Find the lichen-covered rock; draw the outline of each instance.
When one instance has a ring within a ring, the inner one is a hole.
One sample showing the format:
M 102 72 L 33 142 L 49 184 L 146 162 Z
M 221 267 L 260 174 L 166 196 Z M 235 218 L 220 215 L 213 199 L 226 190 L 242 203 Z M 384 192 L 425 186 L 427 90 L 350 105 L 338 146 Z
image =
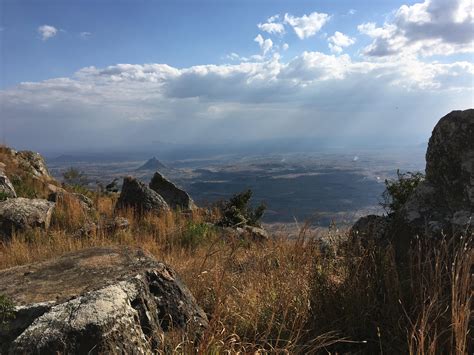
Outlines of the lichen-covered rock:
M 94 208 L 94 203 L 91 199 L 84 195 L 79 193 L 71 193 L 61 188 L 57 189 L 59 190 L 49 193 L 48 200 L 54 202 L 62 202 L 66 199 L 71 199 L 78 203 L 82 209 L 86 213 L 91 212 Z
M 266 230 L 260 227 L 250 226 L 245 226 L 244 231 L 245 229 L 245 233 L 249 235 L 252 240 L 258 242 L 264 242 L 268 240 L 269 236 Z
M 48 229 L 51 221 L 52 214 L 55 204 L 49 201 L 41 199 L 13 198 L 0 203 L 0 233 L 4 238 L 9 239 L 12 235 L 14 231 L 23 231 L 28 229 L 39 228 Z
M 426 179 L 436 188 L 436 192 L 442 199 L 451 211 L 468 210 L 474 208 L 474 109 L 462 111 L 453 111 L 442 118 L 435 127 L 429 142 L 426 157 Z
M 151 189 L 157 192 L 167 203 L 171 208 L 176 209 L 178 208 L 182 210 L 192 210 L 196 208 L 195 204 L 187 192 L 179 188 L 173 183 L 167 179 L 162 175 L 156 171 L 149 185 Z
M 10 198 L 14 198 L 16 197 L 16 193 L 14 188 L 12 184 L 4 172 L 0 169 L 0 201 L 4 199 Z
M 378 241 L 383 239 L 387 230 L 388 225 L 388 221 L 386 217 L 382 216 L 374 215 L 369 215 L 359 218 L 357 221 L 352 227 L 350 233 L 352 237 L 360 239 L 362 241 L 366 241 L 371 240 Z
M 156 192 L 143 183 L 132 177 L 125 177 L 123 183 L 121 193 L 116 207 L 119 209 L 128 208 L 133 208 L 137 213 L 148 212 L 156 212 L 158 213 L 170 210 L 169 207 L 165 200 Z
M 469 233 L 473 230 L 474 216 L 474 109 L 462 111 L 454 111 L 440 119 L 433 131 L 429 143 L 426 156 L 426 179 L 419 184 L 401 208 L 390 216 L 372 216 L 364 217 L 355 223 L 352 229 L 362 231 L 366 235 L 375 235 L 382 237 L 377 239 L 391 240 L 399 251 L 406 251 L 412 238 L 417 235 L 435 237 L 444 233 L 453 236 Z
M 191 339 L 197 336 L 207 324 L 207 317 L 173 270 L 139 249 L 117 248 L 92 248 L 69 254 L 50 261 L 8 269 L 0 272 L 0 294 L 4 294 L 13 300 L 17 307 L 15 320 L 0 332 L 0 353 L 11 354 L 52 354 L 56 353 L 97 354 L 113 353 L 132 354 L 148 354 L 155 353 L 167 331 L 174 329 L 183 329 Z
M 49 180 L 54 180 L 50 175 L 44 160 L 42 156 L 39 153 L 31 151 L 20 151 L 15 154 L 16 158 L 20 161 L 22 167 L 35 177 L 48 179 Z

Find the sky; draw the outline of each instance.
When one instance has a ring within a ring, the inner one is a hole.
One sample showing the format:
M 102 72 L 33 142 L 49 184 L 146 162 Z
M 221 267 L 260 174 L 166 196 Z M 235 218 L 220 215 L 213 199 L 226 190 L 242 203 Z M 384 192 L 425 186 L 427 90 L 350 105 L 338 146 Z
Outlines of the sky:
M 374 145 L 408 145 L 426 142 L 436 122 L 449 111 L 473 107 L 474 51 L 474 12 L 471 0 L 380 1 L 218 0 L 68 0 L 0 0 L 0 126 L 2 142 L 17 148 L 61 152 L 74 151 L 154 148 L 163 145 L 246 144 L 280 139 L 322 142 L 329 146 Z

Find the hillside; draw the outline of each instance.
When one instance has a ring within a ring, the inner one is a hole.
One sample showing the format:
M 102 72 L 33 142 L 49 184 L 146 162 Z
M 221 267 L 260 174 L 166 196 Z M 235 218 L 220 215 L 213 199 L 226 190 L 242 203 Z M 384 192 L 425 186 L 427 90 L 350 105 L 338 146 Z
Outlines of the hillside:
M 315 235 L 308 225 L 302 227 L 296 239 L 270 234 L 260 224 L 264 207 L 252 207 L 252 193 L 247 191 L 213 207 L 199 207 L 186 192 L 157 172 L 148 184 L 131 176 L 124 178 L 120 194 L 88 190 L 82 186 L 61 184 L 51 177 L 41 155 L 30 152 L 18 152 L 6 147 L 1 148 L 0 207 L 0 353 L 12 354 L 36 351 L 47 353 L 225 353 L 410 353 L 414 354 L 467 353 L 474 347 L 469 331 L 472 327 L 472 289 L 471 268 L 474 262 L 472 218 L 474 211 L 474 110 L 452 112 L 441 119 L 434 129 L 427 150 L 426 175 L 405 174 L 387 184 L 387 214 L 362 217 L 350 230 L 340 230 L 334 224 L 322 235 Z

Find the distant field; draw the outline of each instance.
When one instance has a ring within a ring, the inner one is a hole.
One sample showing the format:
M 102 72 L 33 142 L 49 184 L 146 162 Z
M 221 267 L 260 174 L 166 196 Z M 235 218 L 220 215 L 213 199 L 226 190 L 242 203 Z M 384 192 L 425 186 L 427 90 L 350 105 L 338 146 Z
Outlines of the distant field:
M 337 152 L 333 153 L 286 154 L 245 157 L 232 156 L 211 158 L 204 160 L 196 160 L 164 161 L 167 168 L 162 171 L 166 176 L 187 190 L 199 205 L 207 205 L 248 188 L 253 189 L 255 202 L 263 201 L 268 205 L 268 209 L 263 221 L 267 223 L 287 223 L 311 221 L 313 225 L 327 226 L 332 221 L 342 225 L 351 223 L 360 216 L 369 213 L 382 213 L 379 204 L 381 195 L 384 189 L 384 180 L 394 176 L 397 169 L 414 171 L 424 169 L 424 159 L 422 149 L 413 150 L 357 152 L 357 155 Z M 75 161 L 74 156 L 68 159 L 54 160 L 48 162 L 53 175 L 60 178 L 63 171 L 72 165 L 85 172 L 89 178 L 92 187 L 98 183 L 107 183 L 116 177 L 120 178 L 126 175 L 134 175 L 148 182 L 154 171 L 139 171 L 135 170 L 147 160 L 111 161 Z

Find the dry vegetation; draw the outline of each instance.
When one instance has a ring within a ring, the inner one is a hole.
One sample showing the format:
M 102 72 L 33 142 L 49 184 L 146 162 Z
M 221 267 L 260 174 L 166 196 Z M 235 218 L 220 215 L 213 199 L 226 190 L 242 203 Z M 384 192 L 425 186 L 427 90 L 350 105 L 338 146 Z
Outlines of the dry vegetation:
M 330 248 L 322 248 L 307 229 L 303 228 L 297 240 L 274 239 L 264 244 L 226 238 L 206 222 L 216 218 L 216 213 L 202 212 L 186 215 L 175 212 L 160 216 L 148 215 L 138 220 L 130 210 L 122 213 L 132 223 L 128 230 L 112 232 L 103 227 L 84 235 L 78 235 L 76 229 L 92 218 L 101 227 L 113 216 L 114 196 L 95 195 L 94 201 L 97 212 L 92 216 L 85 215 L 75 200 L 63 199 L 56 208 L 52 226 L 48 232 L 37 231 L 15 236 L 11 241 L 0 246 L 0 269 L 51 258 L 67 252 L 93 246 L 110 245 L 130 245 L 144 248 L 176 269 L 210 318 L 210 326 L 197 344 L 178 331 L 170 333 L 164 340 L 161 352 L 195 353 L 197 346 L 202 353 L 253 353 L 257 351 L 285 353 L 400 353 L 423 354 L 448 353 L 465 354 L 472 345 L 469 332 L 472 296 L 471 273 L 474 257 L 471 239 L 463 240 L 455 245 L 443 241 L 429 245 L 418 242 L 404 266 L 399 265 L 391 248 L 363 247 L 335 231 L 330 231 L 333 243 Z

